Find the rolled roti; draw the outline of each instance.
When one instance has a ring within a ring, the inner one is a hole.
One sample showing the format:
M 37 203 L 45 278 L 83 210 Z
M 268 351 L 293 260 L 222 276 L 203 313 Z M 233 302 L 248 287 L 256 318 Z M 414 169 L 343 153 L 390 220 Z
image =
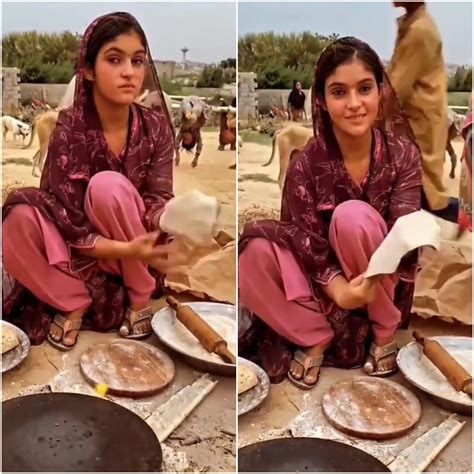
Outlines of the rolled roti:
M 240 364 L 238 367 L 238 393 L 239 395 L 249 390 L 258 385 L 259 381 L 255 373 L 249 368 Z
M 14 330 L 10 328 L 6 327 L 2 327 L 2 355 L 12 350 L 18 346 L 19 344 L 19 340 Z

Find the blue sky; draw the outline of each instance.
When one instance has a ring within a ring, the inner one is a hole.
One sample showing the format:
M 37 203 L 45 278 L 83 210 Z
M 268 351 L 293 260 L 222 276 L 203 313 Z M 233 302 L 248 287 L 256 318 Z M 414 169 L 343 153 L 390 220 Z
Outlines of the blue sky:
M 34 2 L 28 3 L 3 3 L 2 34 L 19 31 L 35 30 L 43 32 L 58 32 L 66 30 L 83 33 L 91 21 L 102 14 L 120 10 L 129 12 L 135 16 L 142 26 L 147 36 L 154 59 L 181 60 L 182 54 L 179 50 L 185 46 L 189 48 L 188 59 L 205 62 L 216 62 L 226 58 L 236 56 L 236 3 L 143 3 L 142 2 L 73 3 Z
M 308 31 L 323 34 L 337 33 L 344 36 L 355 36 L 368 42 L 384 60 L 391 58 L 396 36 L 396 18 L 402 15 L 404 10 L 394 7 L 389 0 L 378 2 L 350 2 L 290 3 L 239 3 L 238 10 L 239 19 L 238 24 L 239 34 L 273 31 L 277 33 L 286 33 Z M 472 64 L 472 3 L 452 2 L 427 2 L 428 9 L 436 21 L 442 37 L 446 63 L 465 64 Z

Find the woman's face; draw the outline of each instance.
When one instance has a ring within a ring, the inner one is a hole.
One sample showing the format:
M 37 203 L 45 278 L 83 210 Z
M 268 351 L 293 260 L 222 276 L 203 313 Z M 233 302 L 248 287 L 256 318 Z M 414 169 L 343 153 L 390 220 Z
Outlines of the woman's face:
M 297 82 L 296 84 L 296 88 L 299 92 L 300 91 L 302 90 L 302 86 L 300 82 Z
M 144 47 L 138 34 L 132 31 L 118 36 L 113 40 L 105 44 L 99 51 L 94 69 L 94 71 L 88 70 L 85 75 L 86 79 L 91 80 L 97 93 L 111 103 L 121 105 L 129 105 L 137 98 L 141 91 L 145 76 L 146 66 L 146 52 Z
M 331 119 L 333 127 L 339 131 L 352 137 L 361 137 L 370 130 L 378 115 L 380 95 L 374 75 L 359 59 L 355 58 L 349 63 L 341 64 L 325 81 L 325 105 Z

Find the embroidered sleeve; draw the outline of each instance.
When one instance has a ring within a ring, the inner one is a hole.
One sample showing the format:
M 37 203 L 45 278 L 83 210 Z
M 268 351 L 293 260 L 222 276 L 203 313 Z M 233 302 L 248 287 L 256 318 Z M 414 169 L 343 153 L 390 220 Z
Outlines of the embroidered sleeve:
M 407 149 L 400 164 L 397 178 L 393 190 L 390 207 L 389 216 L 387 224 L 389 230 L 391 229 L 398 218 L 404 215 L 421 210 L 422 175 L 421 168 L 421 155 L 418 146 L 413 143 Z M 418 258 L 418 251 L 414 251 L 407 255 L 401 262 L 398 271 L 402 279 L 409 281 L 413 281 L 416 274 Z
M 158 123 L 155 137 L 153 154 L 147 175 L 144 190 L 142 197 L 144 201 L 146 209 L 145 218 L 145 227 L 150 230 L 156 228 L 161 214 L 167 201 L 173 197 L 173 167 L 174 147 L 173 134 L 172 130 L 165 121 L 164 117 L 160 117 L 161 119 Z

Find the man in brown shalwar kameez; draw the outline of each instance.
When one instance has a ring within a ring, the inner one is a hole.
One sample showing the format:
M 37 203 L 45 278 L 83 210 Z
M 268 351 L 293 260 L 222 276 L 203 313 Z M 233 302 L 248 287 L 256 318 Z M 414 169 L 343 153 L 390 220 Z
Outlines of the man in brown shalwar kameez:
M 447 135 L 446 119 L 447 113 L 447 81 L 440 34 L 433 20 L 426 10 L 425 2 L 394 2 L 394 7 L 404 7 L 407 13 L 398 19 L 398 34 L 394 53 L 388 71 L 389 78 L 407 115 L 422 153 L 423 187 L 423 207 L 444 218 L 455 221 L 457 216 L 457 201 L 448 198 L 443 182 L 443 173 Z

